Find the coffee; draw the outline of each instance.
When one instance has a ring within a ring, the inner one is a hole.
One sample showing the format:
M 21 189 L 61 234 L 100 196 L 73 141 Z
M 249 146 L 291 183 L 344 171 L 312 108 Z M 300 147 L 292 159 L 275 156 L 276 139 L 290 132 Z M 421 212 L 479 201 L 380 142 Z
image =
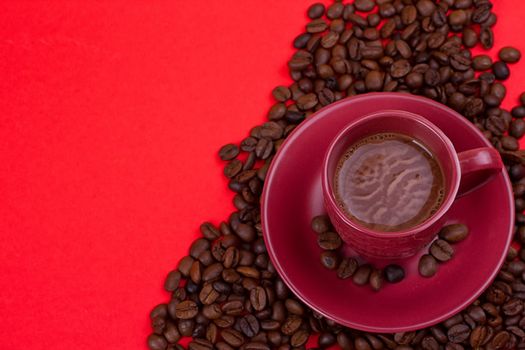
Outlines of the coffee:
M 442 203 L 444 194 L 444 176 L 439 162 L 420 141 L 406 135 L 395 133 L 381 133 L 369 136 L 352 145 L 340 159 L 336 172 L 334 181 L 336 198 L 340 206 L 350 218 L 371 229 L 384 232 L 400 231 L 416 225 L 424 221 L 435 213 Z

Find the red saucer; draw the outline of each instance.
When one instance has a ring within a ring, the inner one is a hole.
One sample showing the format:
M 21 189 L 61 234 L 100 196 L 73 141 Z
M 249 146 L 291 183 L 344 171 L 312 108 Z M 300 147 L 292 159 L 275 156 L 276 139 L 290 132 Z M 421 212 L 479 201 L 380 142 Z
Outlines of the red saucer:
M 453 143 L 457 151 L 490 145 L 480 132 L 466 119 L 442 104 L 421 97 L 398 93 L 377 93 L 357 96 L 337 102 L 317 112 L 299 126 L 282 145 L 269 170 L 262 199 L 262 217 L 264 236 L 271 259 L 283 280 L 302 301 L 323 315 L 345 326 L 372 332 L 396 332 L 413 330 L 433 325 L 462 310 L 478 297 L 494 279 L 505 258 L 512 236 L 514 213 L 512 188 L 507 175 L 504 171 L 488 184 L 456 201 L 447 216 L 447 223 L 459 222 L 467 224 L 471 233 L 466 240 L 456 245 L 456 257 L 442 266 L 433 278 L 426 279 L 418 275 L 417 264 L 420 255 L 396 262 L 405 267 L 407 277 L 399 284 L 387 284 L 380 292 L 373 292 L 368 286 L 360 287 L 347 280 L 338 279 L 335 272 L 326 270 L 319 262 L 320 249 L 316 243 L 316 237 L 310 227 L 311 217 L 324 213 L 321 184 L 321 171 L 323 156 L 332 138 L 346 125 L 360 116 L 382 109 L 402 109 L 422 115 L 441 128 Z

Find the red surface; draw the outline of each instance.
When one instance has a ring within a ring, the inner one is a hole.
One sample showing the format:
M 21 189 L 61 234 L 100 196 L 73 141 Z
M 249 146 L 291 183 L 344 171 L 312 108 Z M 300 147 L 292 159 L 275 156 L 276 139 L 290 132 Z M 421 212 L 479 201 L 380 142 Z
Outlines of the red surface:
M 324 156 L 333 138 L 347 125 L 364 115 L 372 113 L 378 109 L 401 109 L 424 116 L 447 135 L 458 152 L 487 146 L 488 142 L 472 124 L 440 104 L 407 94 L 369 94 L 338 102 L 323 110 L 297 128 L 282 146 L 268 173 L 263 199 L 261 218 L 268 250 L 276 268 L 294 292 L 311 307 L 341 324 L 367 331 L 382 332 L 410 331 L 432 325 L 453 315 L 477 298 L 495 276 L 506 255 L 514 224 L 512 188 L 505 173 L 501 172 L 482 187 L 456 200 L 444 216 L 444 224 L 461 222 L 467 225 L 471 232 L 468 238 L 453 247 L 457 253 L 453 260 L 441 265 L 437 274 L 431 279 L 421 278 L 418 273 L 418 262 L 424 250 L 411 257 L 396 261 L 407 273 L 402 283 L 385 285 L 378 294 L 369 287 L 360 287 L 347 280 L 340 280 L 334 271 L 329 271 L 311 257 L 321 253 L 310 226 L 311 218 L 326 212 L 323 206 L 323 190 L 321 184 Z M 368 259 L 367 261 L 380 268 L 391 262 L 387 259 Z M 357 255 L 346 245 L 343 252 L 347 257 Z M 465 266 L 476 266 L 476 273 L 465 273 Z M 318 283 L 312 283 L 313 275 Z
M 233 197 L 227 190 L 216 152 L 223 143 L 242 139 L 252 125 L 263 121 L 271 103 L 270 90 L 277 84 L 289 82 L 285 63 L 292 51 L 290 44 L 306 23 L 304 11 L 312 1 L 268 0 L 263 2 L 220 0 L 198 2 L 174 0 L 170 1 L 117 1 L 113 2 L 77 1 L 35 2 L 7 1 L 0 3 L 0 297 L 0 336 L 2 349 L 144 349 L 150 307 L 169 298 L 162 290 L 163 278 L 185 252 L 201 221 L 208 218 L 216 222 L 226 217 L 233 206 L 223 204 Z M 513 43 L 525 51 L 525 2 L 516 0 L 497 0 L 495 10 L 501 16 L 496 28 L 496 48 Z M 513 67 L 507 106 L 516 99 L 525 79 L 525 61 Z

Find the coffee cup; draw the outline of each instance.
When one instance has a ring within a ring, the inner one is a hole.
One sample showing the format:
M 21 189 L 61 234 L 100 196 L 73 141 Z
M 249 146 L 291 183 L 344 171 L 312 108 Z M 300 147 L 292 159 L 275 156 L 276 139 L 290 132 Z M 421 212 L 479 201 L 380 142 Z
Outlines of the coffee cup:
M 482 186 L 504 168 L 498 151 L 490 147 L 477 148 L 458 153 L 449 139 L 439 128 L 420 115 L 400 110 L 382 110 L 362 117 L 343 128 L 332 141 L 324 157 L 322 173 L 322 181 L 324 204 L 331 221 L 343 240 L 364 257 L 393 259 L 411 256 L 432 241 L 446 221 L 446 215 L 456 199 Z

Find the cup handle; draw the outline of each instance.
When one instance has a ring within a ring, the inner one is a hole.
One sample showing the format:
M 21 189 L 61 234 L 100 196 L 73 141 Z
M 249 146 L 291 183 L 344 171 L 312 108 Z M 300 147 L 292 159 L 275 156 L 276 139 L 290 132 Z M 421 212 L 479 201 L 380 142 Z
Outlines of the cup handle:
M 493 176 L 499 173 L 504 166 L 498 151 L 494 148 L 490 147 L 483 147 L 465 151 L 458 154 L 461 171 L 461 179 L 457 197 L 462 196 L 474 190 L 488 182 Z

